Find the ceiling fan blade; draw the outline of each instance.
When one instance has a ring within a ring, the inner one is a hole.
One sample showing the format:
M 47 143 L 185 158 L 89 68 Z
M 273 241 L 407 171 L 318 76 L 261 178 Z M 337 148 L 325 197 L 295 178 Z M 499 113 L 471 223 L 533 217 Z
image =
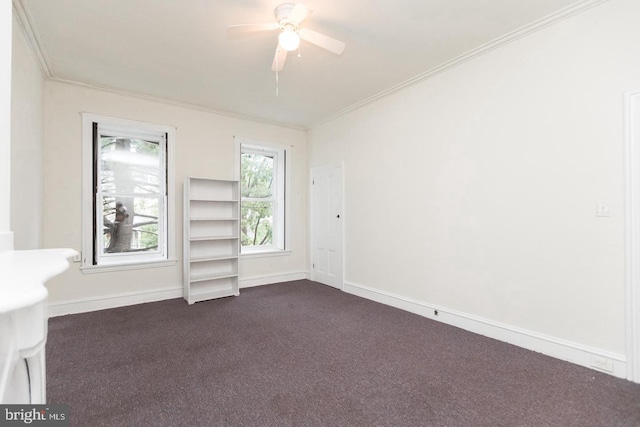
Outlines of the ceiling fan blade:
M 322 34 L 315 31 L 304 28 L 299 30 L 299 34 L 302 39 L 339 55 L 342 54 L 346 46 L 347 45 L 343 42 L 335 39 Z
M 287 55 L 287 51 L 278 45 L 275 52 L 274 59 L 272 65 L 272 71 L 282 71 L 283 68 L 285 64 Z
M 296 4 L 292 10 L 290 16 L 289 14 L 289 19 L 299 25 L 302 22 L 307 18 L 312 11 L 303 4 Z
M 264 23 L 260 24 L 249 24 L 231 25 L 227 27 L 227 38 L 235 38 L 243 36 L 252 33 L 268 31 L 272 31 L 278 29 L 279 25 L 276 23 Z

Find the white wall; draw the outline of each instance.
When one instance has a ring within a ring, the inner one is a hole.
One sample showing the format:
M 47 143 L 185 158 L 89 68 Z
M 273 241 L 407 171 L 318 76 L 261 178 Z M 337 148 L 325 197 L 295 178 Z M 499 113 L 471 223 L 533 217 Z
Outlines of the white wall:
M 70 301 L 98 299 L 116 295 L 129 294 L 142 295 L 146 293 L 180 288 L 182 283 L 182 202 L 184 177 L 192 176 L 233 179 L 235 171 L 235 150 L 234 135 L 283 144 L 290 146 L 292 167 L 291 255 L 261 259 L 244 259 L 240 261 L 240 279 L 255 279 L 305 272 L 307 263 L 306 254 L 306 210 L 307 162 L 306 137 L 303 131 L 239 119 L 174 105 L 66 83 L 47 81 L 45 85 L 44 214 L 44 246 L 81 248 L 81 112 L 148 122 L 176 127 L 175 166 L 176 237 L 179 262 L 177 266 L 128 271 L 88 274 L 80 272 L 78 263 L 73 264 L 69 271 L 49 282 L 50 302 L 54 305 Z
M 612 0 L 584 12 L 314 128 L 308 133 L 310 166 L 345 160 L 345 282 L 457 311 L 475 317 L 621 355 L 625 353 L 623 98 L 625 92 L 640 89 L 640 24 L 640 3 L 636 0 Z M 596 218 L 596 201 L 607 201 L 612 209 L 610 218 Z
M 0 251 L 13 249 L 13 240 L 10 228 L 10 156 L 11 90 L 11 61 L 12 39 L 12 0 L 0 0 Z
M 43 139 L 44 77 L 32 49 L 20 24 L 14 17 L 13 25 L 11 124 L 11 229 L 14 234 L 14 249 L 36 249 L 42 247 L 42 193 Z

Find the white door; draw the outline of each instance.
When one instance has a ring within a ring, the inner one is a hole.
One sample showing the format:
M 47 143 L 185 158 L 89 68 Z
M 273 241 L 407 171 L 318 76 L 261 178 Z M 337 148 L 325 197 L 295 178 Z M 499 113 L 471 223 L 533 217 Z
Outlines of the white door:
M 626 201 L 625 206 L 627 242 L 626 249 L 627 278 L 626 285 L 627 289 L 626 296 L 627 341 L 626 345 L 627 369 L 626 378 L 640 384 L 640 232 L 640 91 L 627 94 L 626 102 L 627 124 L 626 147 L 627 166 L 626 175 Z
M 311 245 L 312 280 L 341 289 L 343 284 L 343 236 L 342 169 L 341 165 L 313 168 L 311 172 Z

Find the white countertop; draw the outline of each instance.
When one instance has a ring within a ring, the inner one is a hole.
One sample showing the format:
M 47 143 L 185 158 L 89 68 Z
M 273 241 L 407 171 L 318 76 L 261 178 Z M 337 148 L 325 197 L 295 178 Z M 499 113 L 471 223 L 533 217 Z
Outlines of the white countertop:
M 78 254 L 74 249 L 42 249 L 40 250 L 10 251 L 0 252 L 0 313 L 4 313 L 34 304 L 47 298 L 48 292 L 44 284 L 50 278 L 65 271 L 69 265 L 68 259 Z

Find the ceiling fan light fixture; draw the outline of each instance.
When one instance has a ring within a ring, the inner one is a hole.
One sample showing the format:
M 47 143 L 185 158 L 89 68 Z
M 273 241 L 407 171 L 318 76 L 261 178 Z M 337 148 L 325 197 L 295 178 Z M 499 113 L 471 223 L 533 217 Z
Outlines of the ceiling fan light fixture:
M 282 48 L 288 51 L 292 51 L 296 50 L 299 46 L 300 42 L 300 37 L 298 33 L 291 27 L 285 27 L 279 35 L 279 43 Z
M 282 71 L 287 57 L 288 53 L 298 50 L 298 57 L 300 57 L 299 49 L 301 40 L 329 51 L 337 55 L 341 55 L 346 47 L 345 43 L 325 35 L 301 26 L 302 22 L 306 20 L 312 11 L 302 4 L 284 3 L 276 7 L 275 11 L 276 22 L 267 23 L 231 25 L 227 27 L 227 34 L 229 38 L 235 38 L 239 36 L 270 31 L 278 31 L 278 42 L 271 68 L 274 72 Z

